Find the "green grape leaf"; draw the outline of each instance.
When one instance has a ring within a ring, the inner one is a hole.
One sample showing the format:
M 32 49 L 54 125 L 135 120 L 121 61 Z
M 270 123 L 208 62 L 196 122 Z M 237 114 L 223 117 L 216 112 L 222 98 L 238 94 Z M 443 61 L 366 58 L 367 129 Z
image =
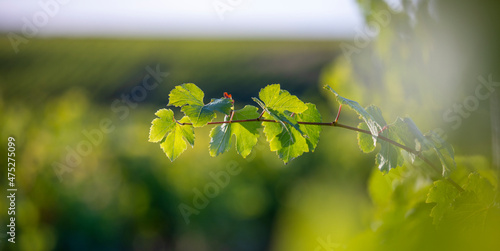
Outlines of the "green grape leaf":
M 447 177 L 452 171 L 456 169 L 456 164 L 454 158 L 454 151 L 452 145 L 447 142 L 443 139 L 435 132 L 432 131 L 425 135 L 428 140 L 430 147 L 433 148 L 441 163 L 442 167 L 442 176 Z
M 401 144 L 406 146 L 419 152 L 424 151 L 429 149 L 429 145 L 428 141 L 421 132 L 412 120 L 407 117 L 402 118 L 397 118 L 396 121 L 389 125 L 387 130 L 396 136 L 396 141 Z M 411 163 L 414 163 L 416 158 L 415 154 L 408 152 Z
M 168 106 L 173 106 L 180 107 L 186 105 L 193 105 L 202 106 L 204 105 L 203 100 L 204 96 L 204 92 L 198 87 L 192 83 L 186 83 L 176 87 L 170 92 L 169 97 L 169 101 Z
M 231 125 L 234 127 L 233 132 L 235 136 L 237 152 L 244 157 L 244 158 L 250 154 L 253 148 L 257 143 L 260 134 L 258 130 L 263 125 L 259 122 L 247 122 L 243 123 L 236 123 Z M 238 120 L 253 119 L 259 117 L 258 108 L 250 105 L 246 105 L 245 107 L 239 110 L 234 112 L 233 120 Z
M 306 136 L 305 138 L 309 149 L 309 151 L 313 152 L 317 145 L 319 141 L 319 137 L 322 129 L 320 125 L 312 125 L 300 124 L 299 126 L 301 130 Z M 322 118 L 319 112 L 314 104 L 310 103 L 306 103 L 308 109 L 301 113 L 296 114 L 296 118 L 297 122 L 318 122 L 316 123 L 322 122 Z
M 286 131 L 289 135 L 291 139 L 290 139 L 293 143 L 293 137 L 291 132 L 286 125 L 288 124 L 297 130 L 303 135 L 305 134 L 303 133 L 302 133 L 298 123 L 290 116 L 290 113 L 281 112 L 274 110 L 270 109 L 261 101 L 257 98 L 253 97 L 252 99 L 263 109 L 268 116 L 264 117 L 267 119 L 271 119 L 271 118 L 279 123 Z
M 289 112 L 283 115 L 288 116 L 288 120 L 292 120 L 294 124 L 300 125 L 299 126 L 300 131 L 296 129 L 293 125 L 288 122 L 283 124 L 270 122 L 264 122 L 264 132 L 269 143 L 271 151 L 276 151 L 278 156 L 286 163 L 301 155 L 305 152 L 314 151 L 318 143 L 321 130 L 321 126 L 315 125 L 298 124 L 298 122 L 321 122 L 321 117 L 315 105 L 310 103 L 305 104 L 309 108 L 302 113 L 293 115 L 296 119 L 291 117 Z M 263 115 L 265 119 L 274 118 L 272 113 Z
M 155 143 L 160 141 L 164 138 L 167 133 L 173 129 L 176 124 L 173 111 L 169 109 L 160 109 L 154 114 L 159 118 L 155 118 L 152 122 L 152 124 L 150 128 L 149 138 L 149 142 L 151 142 Z
M 203 101 L 204 95 L 203 91 L 194 84 L 189 83 L 177 86 L 170 92 L 168 106 L 182 107 L 181 110 L 185 115 L 189 117 L 194 127 L 201 127 L 212 121 L 216 116 L 215 110 L 224 114 L 228 115 L 232 109 L 232 100 L 228 98 L 212 99 L 211 102 L 205 105 Z
M 384 141 L 379 141 L 381 145 L 381 149 L 379 153 L 376 155 L 376 163 L 378 167 L 379 170 L 385 173 L 386 173 L 392 169 L 403 165 L 403 159 L 400 153 L 400 149 L 393 145 Z
M 361 150 L 366 153 L 372 152 L 375 148 L 376 146 L 376 138 L 373 136 L 365 133 L 359 132 L 358 131 L 357 137 L 358 141 L 358 145 Z M 370 114 L 373 119 L 378 125 L 378 127 L 382 127 L 386 125 L 386 123 L 379 108 L 375 106 L 371 105 L 364 110 L 369 114 Z M 369 129 L 367 122 L 361 122 L 358 126 L 359 129 L 370 131 L 370 127 Z M 362 118 L 361 115 L 360 118 Z
M 387 126 L 387 124 L 384 118 L 383 117 L 381 110 L 377 106 L 371 105 L 367 107 L 366 107 L 365 111 L 369 114 L 370 114 L 373 119 L 378 125 L 378 127 L 381 127 L 381 131 L 383 127 Z
M 192 125 L 186 124 L 182 125 L 176 124 L 176 127 L 179 127 L 184 138 L 190 145 L 192 147 L 194 146 L 195 138 L 194 128 Z M 190 119 L 186 116 L 185 116 L 180 120 L 178 121 L 181 123 L 191 123 Z
M 223 124 L 216 126 L 211 130 L 209 135 L 211 138 L 209 145 L 209 151 L 211 156 L 214 157 L 225 152 L 229 150 L 231 146 L 230 139 L 231 139 L 231 135 L 230 124 Z
M 486 224 L 490 224 L 489 222 L 500 214 L 500 204 L 495 199 L 497 190 L 495 188 L 487 179 L 482 177 L 477 173 L 471 173 L 468 178 L 468 181 L 464 188 L 466 192 L 462 192 L 455 200 L 454 209 L 448 216 L 449 222 L 455 222 L 465 229 L 473 231 L 483 231 Z
M 372 136 L 368 134 L 358 132 L 357 136 L 359 149 L 360 148 L 364 153 L 369 153 L 373 151 L 376 147 L 376 144 L 374 144 L 374 141 Z M 358 130 L 359 129 L 370 131 L 366 123 L 364 122 L 360 122 L 358 126 Z
M 307 137 L 303 131 L 302 130 L 296 119 L 292 117 L 292 113 L 288 112 L 289 111 L 281 112 L 272 109 L 268 109 L 268 114 L 276 121 L 289 125 L 297 130 L 302 136 Z
M 429 149 L 429 145 L 428 141 L 416 125 L 411 118 L 407 117 L 404 117 L 403 120 L 406 124 L 408 129 L 415 138 L 415 148 L 413 148 L 417 151 L 424 151 L 428 149 Z
M 403 164 L 403 158 L 401 155 L 401 150 L 397 147 L 383 140 L 379 140 L 381 147 L 380 151 L 376 156 L 376 163 L 379 170 L 385 173 Z M 384 118 L 380 109 L 376 106 L 370 105 L 364 110 L 369 116 L 373 120 L 373 124 L 378 128 L 381 128 L 382 132 L 376 132 L 380 135 L 390 139 L 397 137 L 394 133 L 388 130 L 382 130 L 388 126 Z M 376 138 L 364 133 L 358 132 L 358 144 L 360 148 L 363 152 L 370 152 L 374 150 L 376 142 L 375 140 Z M 357 127 L 365 130 L 369 129 L 369 126 L 367 122 L 363 123 L 363 122 Z M 361 114 L 360 117 L 364 117 Z
M 181 125 L 176 122 L 173 115 L 173 111 L 169 109 L 161 109 L 154 114 L 160 118 L 155 118 L 152 122 L 150 130 L 149 141 L 152 142 L 160 142 L 160 146 L 172 162 L 183 152 L 187 149 L 186 140 L 193 147 L 195 138 L 193 126 L 189 125 Z M 189 117 L 184 117 L 178 122 L 183 123 L 190 123 Z
M 258 129 L 262 126 L 260 122 L 251 122 L 239 123 L 235 123 L 228 123 L 219 125 L 213 128 L 210 133 L 211 140 L 209 145 L 210 155 L 214 157 L 229 150 L 231 146 L 230 138 L 233 134 L 235 138 L 237 152 L 244 158 L 249 155 L 258 141 L 259 133 Z M 258 108 L 250 105 L 248 105 L 241 109 L 234 111 L 233 120 L 241 120 L 254 119 L 259 117 Z M 229 116 L 225 116 L 225 121 L 229 121 Z
M 426 203 L 437 203 L 432 209 L 430 215 L 433 219 L 433 224 L 438 224 L 442 219 L 445 214 L 452 210 L 454 201 L 460 192 L 455 187 L 445 180 L 439 180 L 435 181 L 433 187 L 429 191 L 427 196 Z
M 307 108 L 306 104 L 297 97 L 295 95 L 291 95 L 288 91 L 280 89 L 280 84 L 273 84 L 265 87 L 260 90 L 259 95 L 260 100 L 265 104 L 268 109 L 271 109 L 276 111 L 281 112 L 287 111 L 295 113 L 300 113 L 304 112 Z
M 478 201 L 486 205 L 489 205 L 494 203 L 495 197 L 496 195 L 495 188 L 488 180 L 477 173 L 471 173 L 468 178 L 468 182 L 465 186 L 465 190 L 472 191 L 476 193 Z
M 276 151 L 280 159 L 281 159 L 286 163 L 308 151 L 308 146 L 299 125 L 296 120 L 292 118 L 290 113 L 285 113 L 286 110 L 280 111 L 269 109 L 264 102 L 261 101 L 257 98 L 252 98 L 266 113 L 262 116 L 266 119 L 273 119 L 278 123 L 270 122 L 263 122 L 264 130 L 267 140 L 270 144 L 271 151 Z M 273 88 L 260 93 L 259 96 L 271 101 L 271 99 L 267 92 L 272 93 Z M 275 91 L 277 86 L 279 94 L 279 85 L 273 85 Z
M 300 128 L 296 120 L 283 112 L 279 112 L 274 110 L 270 110 L 263 102 L 256 98 L 252 98 L 266 113 L 262 116 L 266 119 L 273 119 L 278 123 L 270 122 L 263 122 L 264 130 L 267 140 L 270 144 L 271 151 L 276 151 L 280 159 L 281 159 L 286 163 L 308 151 L 308 146 L 304 137 L 302 137 L 303 133 L 298 131 Z
M 290 113 L 301 113 L 308 109 L 308 106 L 294 95 L 291 95 L 287 90 L 281 90 L 279 84 L 273 84 L 265 87 L 260 90 L 259 95 L 260 100 L 256 98 L 252 98 L 258 105 L 276 121 L 279 121 L 282 126 L 288 131 L 287 127 L 283 125 L 286 124 L 290 125 L 297 130 L 304 136 L 306 135 L 299 126 L 297 122 L 292 118 Z M 290 136 L 292 143 L 294 139 L 291 132 L 288 132 Z
M 218 111 L 222 113 L 227 115 L 230 114 L 230 113 L 232 109 L 232 100 L 229 98 L 221 98 L 217 99 L 212 99 L 211 102 L 205 105 L 204 108 L 210 111 Z
M 369 112 L 359 105 L 359 103 L 355 101 L 345 98 L 341 96 L 329 86 L 327 85 L 326 84 L 325 89 L 329 90 L 335 95 L 337 100 L 341 105 L 345 105 L 349 107 L 357 113 L 364 121 L 367 125 L 369 129 L 369 130 L 373 136 L 373 144 L 376 145 L 376 138 L 383 127 L 376 120 Z
M 270 144 L 271 151 L 276 151 L 279 157 L 279 158 L 283 160 L 285 164 L 297 157 L 308 151 L 309 149 L 308 145 L 305 138 L 294 128 L 291 125 L 287 124 L 282 125 L 278 123 L 268 122 L 263 122 L 264 128 L 264 132 L 266 136 L 267 140 Z M 263 118 L 269 119 L 272 117 L 266 113 Z
M 485 178 L 481 177 L 478 173 L 472 173 L 468 176 L 464 191 L 460 192 L 453 186 L 445 180 L 436 181 L 430 191 L 426 201 L 428 203 L 436 203 L 431 212 L 431 216 L 434 217 L 433 224 L 438 224 L 444 221 L 450 223 L 457 224 L 465 229 L 472 230 L 481 230 L 488 221 L 488 216 L 500 213 L 500 208 L 498 204 L 495 200 L 496 190 L 494 186 Z M 491 213 L 494 209 L 495 213 Z
M 187 145 L 183 138 L 183 135 L 181 131 L 177 127 L 169 133 L 165 139 L 160 145 L 160 146 L 170 160 L 173 161 L 183 152 L 187 149 Z

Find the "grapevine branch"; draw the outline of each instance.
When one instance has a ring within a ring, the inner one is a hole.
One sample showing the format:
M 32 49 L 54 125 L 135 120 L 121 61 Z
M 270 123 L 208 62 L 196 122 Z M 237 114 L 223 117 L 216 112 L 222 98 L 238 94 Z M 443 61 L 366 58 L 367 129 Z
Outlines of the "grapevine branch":
M 404 150 L 417 156 L 421 159 L 427 164 L 435 171 L 440 174 L 439 168 L 422 154 L 422 153 L 416 150 L 401 144 L 384 136 L 378 135 L 377 138 L 382 140 Z M 354 127 L 342 124 L 337 122 L 340 114 L 340 107 L 339 112 L 335 121 L 331 122 L 313 122 L 301 121 L 296 123 L 301 124 L 308 125 L 327 126 L 331 126 L 338 127 L 371 135 L 373 134 L 370 131 L 361 129 Z M 207 124 L 212 125 L 234 123 L 259 122 L 264 122 L 279 123 L 275 120 L 266 119 L 262 119 L 263 114 L 264 116 L 265 111 L 263 111 L 259 117 L 254 119 L 235 120 L 223 121 L 210 122 Z M 457 184 L 454 180 L 448 177 L 446 180 L 461 192 L 465 191 L 461 186 Z M 177 121 L 178 125 L 192 125 L 192 123 L 185 123 Z

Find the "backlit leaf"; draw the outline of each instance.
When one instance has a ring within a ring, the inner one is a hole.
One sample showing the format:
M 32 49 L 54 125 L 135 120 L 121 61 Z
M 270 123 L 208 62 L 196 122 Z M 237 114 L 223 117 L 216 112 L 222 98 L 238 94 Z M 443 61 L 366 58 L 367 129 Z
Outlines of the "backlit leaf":
M 294 128 L 290 125 L 286 123 L 283 127 L 281 124 L 272 122 L 263 122 L 264 128 L 264 132 L 266 136 L 267 140 L 270 144 L 271 151 L 276 151 L 280 159 L 281 159 L 286 163 L 308 151 L 309 149 L 308 145 L 305 138 Z M 265 114 L 263 118 L 269 119 L 273 118 L 269 114 Z
M 260 90 L 259 95 L 260 100 L 265 104 L 267 108 L 281 112 L 287 111 L 295 113 L 300 113 L 304 112 L 307 108 L 304 102 L 303 102 L 294 95 L 291 95 L 287 90 L 281 90 L 279 84 L 273 84 L 265 87 Z
M 155 118 L 152 122 L 152 124 L 150 128 L 149 138 L 149 142 L 158 142 L 162 140 L 168 132 L 172 130 L 176 123 L 174 119 L 174 115 L 172 110 L 168 109 L 160 109 L 154 114 L 159 118 Z
M 160 146 L 171 161 L 175 160 L 179 155 L 187 149 L 186 140 L 193 147 L 195 138 L 194 133 L 193 125 L 181 125 L 176 122 L 173 116 L 173 112 L 169 109 L 161 109 L 155 113 L 158 117 L 153 120 L 150 130 L 149 141 L 152 142 L 160 142 Z M 183 123 L 190 123 L 189 117 L 184 117 L 178 122 Z
M 195 127 L 203 126 L 217 117 L 215 111 L 218 111 L 224 114 L 228 115 L 232 108 L 232 100 L 228 98 L 212 99 L 211 102 L 205 105 L 203 101 L 204 95 L 203 91 L 195 85 L 191 83 L 187 83 L 176 87 L 170 92 L 168 105 L 172 105 L 178 107 L 182 107 L 181 110 L 187 116 L 188 116 Z
M 319 141 L 319 137 L 322 129 L 322 127 L 318 125 L 312 125 L 300 124 L 299 126 L 301 130 L 306 136 L 305 138 L 308 145 L 309 151 L 313 152 L 317 145 Z M 297 122 L 322 122 L 322 118 L 319 112 L 314 104 L 310 103 L 306 103 L 308 109 L 301 113 L 295 115 Z

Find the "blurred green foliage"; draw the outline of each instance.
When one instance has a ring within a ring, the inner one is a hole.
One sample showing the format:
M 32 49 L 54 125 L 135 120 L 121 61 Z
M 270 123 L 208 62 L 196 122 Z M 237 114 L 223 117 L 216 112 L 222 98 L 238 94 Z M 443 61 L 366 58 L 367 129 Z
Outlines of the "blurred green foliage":
M 333 130 L 322 133 L 325 138 L 314 154 L 307 154 L 285 166 L 269 149 L 267 143 L 259 142 L 254 153 L 243 160 L 233 149 L 219 158 L 211 158 L 207 150 L 210 128 L 196 129 L 196 145 L 172 164 L 157 145 L 147 142 L 147 133 L 155 110 L 167 104 L 170 87 L 185 82 L 195 82 L 206 89 L 207 97 L 220 97 L 223 91 L 231 93 L 241 107 L 266 84 L 277 82 L 300 95 L 303 100 L 317 103 L 323 114 L 329 114 L 329 108 L 318 94 L 316 83 L 322 66 L 338 53 L 336 44 L 329 42 L 255 42 L 74 40 L 33 40 L 17 55 L 11 51 L 6 40 L 2 40 L 0 76 L 1 137 L 15 136 L 16 140 L 16 182 L 18 187 L 17 214 L 17 242 L 15 250 L 250 250 L 279 249 L 283 240 L 288 238 L 290 218 L 305 205 L 313 206 L 308 194 L 323 191 L 339 195 L 320 199 L 323 195 L 315 195 L 314 203 L 329 201 L 332 206 L 338 198 L 350 201 L 341 191 L 349 190 L 353 197 L 368 203 L 364 183 L 373 163 L 369 157 L 360 156 L 354 160 L 345 153 L 358 154 L 354 133 L 345 133 Z M 113 112 L 111 104 L 139 84 L 148 71 L 144 68 L 157 65 L 171 74 L 135 108 L 130 107 L 128 115 Z M 241 173 L 231 177 L 230 182 L 196 215 L 192 214 L 188 225 L 178 207 L 182 203 L 193 207 L 194 190 L 202 191 L 214 181 L 211 174 L 226 170 L 228 164 L 241 167 Z M 99 131 L 101 120 L 110 120 L 113 130 L 109 133 L 102 132 L 102 142 L 91 146 L 90 152 L 81 157 L 81 162 L 63 173 L 61 182 L 54 168 L 55 161 L 64 164 L 67 157 L 91 140 L 82 133 Z M 320 206 L 316 222 L 332 222 L 344 216 L 329 214 L 329 207 Z M 326 225 L 308 233 L 314 244 L 316 237 L 330 232 Z M 6 172 L 1 172 L 2 188 L 6 179 Z M 6 238 L 1 238 L 0 246 L 6 249 Z M 6 211 L 2 210 L 2 226 L 6 221 Z M 0 208 L 5 208 L 7 201 L 0 199 Z M 308 225 L 309 218 L 296 219 Z M 7 152 L 5 144 L 0 146 L 1 152 Z M 5 198 L 5 189 L 0 194 Z
M 29 100 L 28 104 L 37 104 L 62 94 L 69 88 L 76 87 L 86 91 L 90 99 L 101 104 L 107 105 L 114 99 L 142 82 L 148 66 L 154 69 L 158 66 L 161 71 L 169 73 L 168 78 L 148 96 L 147 103 L 166 104 L 168 95 L 173 86 L 185 83 L 195 83 L 206 91 L 207 97 L 221 96 L 223 91 L 233 94 L 236 98 L 250 102 L 250 93 L 257 93 L 261 86 L 273 83 L 285 83 L 289 90 L 302 92 L 318 81 L 318 75 L 325 63 L 329 62 L 338 52 L 337 43 L 329 41 L 308 42 L 304 41 L 224 41 L 147 40 L 91 39 L 84 40 L 72 39 L 34 39 L 20 49 L 19 53 L 15 54 L 7 37 L 1 37 L 0 42 L 0 82 L 4 98 L 18 100 Z
M 448 111 L 453 111 L 471 99 L 478 99 L 475 89 L 483 84 L 479 79 L 497 75 L 499 70 L 491 67 L 491 56 L 498 53 L 496 34 L 493 30 L 485 29 L 489 24 L 497 22 L 499 18 L 490 10 L 498 8 L 498 3 L 483 1 L 484 5 L 465 1 L 360 1 L 367 23 L 372 30 L 361 29 L 352 42 L 339 44 L 343 54 L 335 59 L 322 74 L 320 85 L 331 84 L 333 88 L 343 91 L 345 97 L 379 105 L 391 122 L 397 116 L 408 114 L 423 131 L 434 130 L 445 135 L 454 146 L 456 154 L 468 156 L 457 158 L 458 170 L 452 172 L 452 178 L 467 190 L 457 195 L 429 189 L 434 186 L 431 178 L 422 165 L 406 165 L 383 176 L 377 172 L 372 173 L 369 183 L 369 191 L 373 203 L 374 217 L 365 231 L 353 238 L 345 246 L 347 250 L 499 250 L 497 237 L 500 233 L 500 211 L 498 205 L 497 171 L 491 163 L 491 135 L 490 116 L 498 116 L 489 105 L 489 101 L 479 101 L 477 107 L 466 110 L 459 124 L 450 123 L 446 115 Z M 437 201 L 444 215 L 444 221 L 436 220 L 436 212 L 431 211 Z M 433 191 L 439 199 L 426 199 L 429 191 Z M 376 38 L 368 38 L 374 29 L 377 34 Z M 445 194 L 450 197 L 440 201 Z M 433 188 L 443 189 L 438 184 Z
M 456 130 L 450 130 L 442 117 L 444 111 L 474 92 L 478 76 L 498 73 L 498 37 L 494 2 L 483 5 L 458 1 L 438 1 L 439 19 L 432 18 L 426 1 L 405 1 L 404 11 L 391 11 L 392 21 L 381 29 L 379 36 L 347 61 L 338 42 L 267 41 L 164 41 L 79 39 L 31 39 L 16 55 L 5 38 L 0 39 L 0 116 L 1 154 L 7 151 L 6 140 L 9 135 L 16 137 L 17 245 L 6 245 L 6 199 L 0 200 L 0 247 L 18 250 L 355 250 L 499 250 L 499 210 L 487 210 L 480 227 L 467 229 L 471 222 L 442 220 L 446 223 L 440 227 L 433 225 L 432 204 L 425 201 L 433 180 L 417 166 L 402 166 L 383 176 L 375 167 L 374 154 L 362 154 L 357 145 L 355 133 L 338 129 L 323 130 L 315 153 L 307 153 L 284 166 L 261 138 L 253 152 L 245 160 L 233 150 L 213 159 L 207 150 L 210 127 L 196 129 L 196 144 L 172 164 L 158 146 L 147 142 L 147 133 L 156 111 L 166 105 L 168 93 L 175 85 L 193 81 L 205 91 L 207 97 L 221 97 L 224 91 L 232 94 L 238 109 L 249 103 L 263 86 L 277 82 L 306 102 L 316 103 L 324 121 L 332 121 L 337 113 L 333 97 L 325 98 L 320 94 L 323 84 L 329 84 L 341 94 L 366 106 L 372 103 L 380 106 L 390 123 L 396 116 L 408 114 L 423 131 L 440 127 L 446 130 L 457 154 L 457 170 L 450 175 L 460 184 L 466 186 L 469 173 L 478 173 L 494 187 L 498 186 L 496 175 L 491 168 L 489 110 L 486 101 Z M 125 116 L 113 112 L 111 104 L 140 84 L 149 67 L 157 67 L 170 73 L 161 84 Z M 82 131 L 98 130 L 103 119 L 111 120 L 112 132 L 103 133 L 102 142 L 91 146 L 91 150 L 59 180 L 54 169 L 54 162 L 64 162 L 68 152 L 76 151 L 83 141 L 89 141 Z M 389 7 L 382 1 L 362 1 L 367 20 L 374 18 L 373 14 Z M 226 185 L 218 185 L 215 176 L 231 168 L 240 168 Z M 198 208 L 193 201 L 208 188 L 214 195 L 205 206 Z M 359 121 L 353 112 L 344 111 L 340 118 L 343 123 L 356 126 Z M 189 225 L 179 209 L 181 203 L 198 210 L 188 218 Z M 6 172 L 2 170 L 0 196 L 5 197 Z

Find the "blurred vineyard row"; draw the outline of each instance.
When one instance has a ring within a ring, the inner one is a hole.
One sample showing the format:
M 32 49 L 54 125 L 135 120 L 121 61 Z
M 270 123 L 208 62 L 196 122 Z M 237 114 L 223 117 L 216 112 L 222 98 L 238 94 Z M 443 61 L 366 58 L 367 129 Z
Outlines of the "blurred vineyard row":
M 369 173 L 372 162 L 368 156 L 353 160 L 346 155 L 346 151 L 358 152 L 353 135 L 328 130 L 314 155 L 308 154 L 286 166 L 281 163 L 263 140 L 250 161 L 241 158 L 232 151 L 219 158 L 213 158 L 208 155 L 209 128 L 196 130 L 197 140 L 194 149 L 189 149 L 174 163 L 170 162 L 158 146 L 147 142 L 149 126 L 155 111 L 168 103 L 168 93 L 173 86 L 185 82 L 194 82 L 206 90 L 207 98 L 218 97 L 226 90 L 237 100 L 236 106 L 243 106 L 265 85 L 277 82 L 307 101 L 316 102 L 327 120 L 331 109 L 317 90 L 321 68 L 338 53 L 334 42 L 225 42 L 60 40 L 32 40 L 18 55 L 10 52 L 7 40 L 2 40 L 0 75 L 2 99 L 0 103 L 1 119 L 0 131 L 3 139 L 14 135 L 17 144 L 18 226 L 18 250 L 178 250 L 240 250 L 287 249 L 289 235 L 294 235 L 296 230 L 307 235 L 305 245 L 316 245 L 316 237 L 331 234 L 332 230 L 322 223 L 343 221 L 335 231 L 346 237 L 362 224 L 354 212 L 366 210 L 352 205 L 336 206 L 336 201 L 355 199 L 364 204 L 368 203 L 364 182 Z M 177 207 L 182 203 L 193 207 L 194 189 L 203 191 L 204 185 L 214 181 L 210 173 L 224 171 L 228 163 L 241 166 L 242 170 L 197 216 L 193 214 L 188 225 Z M 112 104 L 141 84 L 149 66 L 154 69 L 157 65 L 169 74 L 163 82 L 126 114 L 112 111 Z M 103 140 L 93 145 L 75 165 L 61 173 L 62 180 L 58 179 L 56 162 L 64 164 L 67 157 L 85 148 L 81 142 L 91 142 L 82 131 L 95 132 L 103 119 L 111 122 L 113 132 L 103 133 Z M 330 208 L 339 213 L 333 214 L 324 208 Z M 0 245 L 5 245 L 5 238 L 0 238 Z M 2 152 L 6 152 L 6 145 L 1 145 Z M 315 197 L 306 196 L 313 190 Z M 2 199 L 0 207 L 8 205 Z M 7 222 L 3 210 L 2 222 Z M 7 180 L 3 171 L 0 179 Z M 342 166 L 359 166 L 351 169 Z

